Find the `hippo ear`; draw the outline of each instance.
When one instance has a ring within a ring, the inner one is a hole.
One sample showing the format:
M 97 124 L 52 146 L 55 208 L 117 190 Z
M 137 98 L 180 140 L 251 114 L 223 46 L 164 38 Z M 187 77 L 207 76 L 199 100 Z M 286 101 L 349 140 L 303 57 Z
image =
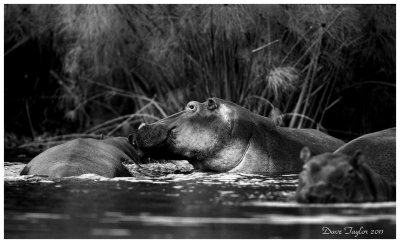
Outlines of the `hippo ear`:
M 210 110 L 214 110 L 218 108 L 218 104 L 216 103 L 215 99 L 211 98 L 209 98 L 207 104 L 207 108 Z
M 350 164 L 355 168 L 357 168 L 364 162 L 365 158 L 365 157 L 362 151 L 361 150 L 357 150 L 354 154 L 350 161 Z
M 303 147 L 300 153 L 300 159 L 305 163 L 309 160 L 311 156 L 311 152 L 309 148 L 306 146 L 307 147 Z

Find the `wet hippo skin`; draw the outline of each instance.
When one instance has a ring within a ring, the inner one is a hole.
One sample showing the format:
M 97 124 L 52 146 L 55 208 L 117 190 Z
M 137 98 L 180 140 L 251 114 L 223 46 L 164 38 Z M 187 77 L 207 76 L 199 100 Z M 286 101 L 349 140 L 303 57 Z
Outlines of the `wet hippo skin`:
M 311 152 L 307 147 L 303 148 L 300 154 L 301 159 L 305 162 L 303 169 L 299 176 L 299 183 L 296 195 L 297 201 L 307 203 L 359 202 L 396 201 L 395 181 L 396 183 L 396 155 L 395 150 L 396 142 L 395 137 L 396 131 L 395 127 L 385 130 L 364 135 L 349 142 L 332 153 L 324 153 L 312 156 Z
M 89 138 L 85 139 L 76 139 L 51 148 L 43 152 L 31 160 L 20 173 L 22 175 L 41 175 L 58 178 L 59 177 L 76 176 L 91 173 L 106 177 L 126 177 L 132 175 L 122 164 L 123 161 L 135 161 L 137 156 L 134 149 L 126 137 L 114 137 L 101 140 L 93 139 Z
M 371 161 L 362 150 L 355 151 L 353 155 L 344 154 L 340 152 L 330 153 L 324 153 L 311 157 L 311 153 L 306 146 L 301 152 L 300 157 L 304 160 L 305 164 L 302 171 L 299 176 L 299 182 L 296 197 L 297 201 L 304 203 L 354 203 L 369 202 L 392 201 L 396 201 L 396 190 L 395 181 L 390 181 L 385 177 L 375 172 L 369 165 Z M 378 150 L 374 152 L 380 153 Z
M 347 143 L 343 146 L 336 150 L 335 153 L 339 153 L 343 154 L 352 155 L 358 150 L 362 151 L 365 158 L 365 162 L 372 170 L 386 178 L 390 182 L 396 182 L 396 128 L 391 128 L 380 131 L 372 133 L 367 134 L 359 137 Z
M 189 102 L 184 110 L 154 123 L 143 126 L 133 135 L 132 142 L 140 151 L 142 155 L 154 158 L 167 159 L 188 160 L 197 170 L 220 172 L 258 173 L 275 172 L 299 172 L 302 167 L 302 163 L 298 155 L 303 146 L 307 146 L 315 153 L 332 152 L 344 144 L 342 141 L 314 129 L 293 129 L 275 126 L 270 119 L 256 114 L 236 104 L 217 98 L 211 98 L 203 103 L 193 101 Z

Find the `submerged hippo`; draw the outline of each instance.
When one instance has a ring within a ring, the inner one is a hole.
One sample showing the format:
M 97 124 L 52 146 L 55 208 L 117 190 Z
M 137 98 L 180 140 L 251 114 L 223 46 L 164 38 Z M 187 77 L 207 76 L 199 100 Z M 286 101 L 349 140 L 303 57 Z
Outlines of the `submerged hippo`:
M 310 150 L 306 147 L 301 151 L 300 156 L 305 163 L 303 170 L 299 176 L 299 183 L 297 191 L 297 200 L 300 202 L 328 203 L 339 202 L 360 202 L 383 201 L 395 201 L 395 176 L 396 170 L 395 139 L 395 128 L 393 128 L 365 135 L 353 140 L 341 147 L 333 153 L 325 153 L 312 157 Z
M 193 101 L 189 102 L 184 110 L 154 123 L 140 127 L 133 137 L 132 142 L 144 155 L 157 159 L 187 160 L 196 168 L 204 171 L 225 172 L 261 173 L 272 172 L 299 172 L 303 164 L 297 155 L 304 146 L 308 146 L 315 153 L 332 152 L 344 144 L 342 141 L 313 129 L 294 129 L 278 127 L 268 118 L 256 114 L 236 104 L 217 98 L 211 98 L 203 103 Z
M 367 134 L 357 138 L 347 143 L 343 146 L 336 150 L 335 153 L 341 153 L 349 155 L 353 155 L 357 150 L 361 150 L 365 156 L 366 162 L 374 171 L 383 176 L 390 182 L 396 182 L 396 128 L 391 128 L 380 131 L 372 133 Z
M 101 140 L 93 139 L 89 138 L 85 139 L 76 139 L 60 145 L 51 148 L 43 152 L 31 160 L 20 173 L 22 175 L 43 175 L 56 178 L 60 177 L 75 176 L 91 173 L 106 177 L 127 177 L 132 175 L 122 164 L 123 161 L 135 161 L 137 156 L 135 150 L 129 142 L 127 138 L 121 137 L 114 137 Z

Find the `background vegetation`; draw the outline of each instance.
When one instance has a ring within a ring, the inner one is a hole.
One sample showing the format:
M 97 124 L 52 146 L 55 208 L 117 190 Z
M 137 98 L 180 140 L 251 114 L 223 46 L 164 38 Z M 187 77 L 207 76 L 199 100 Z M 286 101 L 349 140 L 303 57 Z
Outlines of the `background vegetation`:
M 5 119 L 6 145 L 14 146 L 22 141 L 72 133 L 115 135 L 126 135 L 141 122 L 151 122 L 181 110 L 189 100 L 203 101 L 208 97 L 218 97 L 232 101 L 262 115 L 271 117 L 281 126 L 317 128 L 337 137 L 347 140 L 368 132 L 395 126 L 395 5 L 5 5 Z

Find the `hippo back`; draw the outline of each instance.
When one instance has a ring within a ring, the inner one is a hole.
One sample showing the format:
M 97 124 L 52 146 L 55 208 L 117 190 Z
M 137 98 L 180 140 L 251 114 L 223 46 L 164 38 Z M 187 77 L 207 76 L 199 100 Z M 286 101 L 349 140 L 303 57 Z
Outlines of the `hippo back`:
M 304 146 L 308 146 L 313 153 L 333 152 L 345 143 L 345 142 L 314 129 L 298 129 L 283 127 L 278 127 L 268 118 L 255 114 L 250 114 L 253 122 L 252 133 L 249 147 L 245 156 L 241 163 L 230 171 L 233 172 L 258 173 L 284 172 L 287 173 L 297 173 L 301 171 L 303 164 L 298 155 Z
M 357 150 L 361 150 L 366 158 L 365 162 L 371 167 L 373 171 L 385 177 L 388 181 L 392 182 L 396 182 L 396 128 L 391 128 L 377 132 L 364 135 L 349 142 L 335 151 L 334 153 L 341 153 L 345 154 L 350 155 L 354 154 Z
M 314 129 L 295 129 L 283 127 L 277 127 L 277 132 L 280 136 L 275 136 L 274 140 L 269 142 L 274 148 L 270 150 L 270 156 L 275 162 L 273 163 L 274 169 L 269 171 L 277 171 L 298 172 L 302 169 L 303 164 L 298 155 L 303 147 L 306 146 L 315 154 L 327 152 L 332 152 L 344 145 L 344 142 L 336 138 Z
M 286 134 L 287 138 L 301 145 L 296 151 L 297 155 L 304 146 L 308 146 L 314 154 L 317 154 L 327 152 L 332 152 L 344 145 L 343 141 L 320 131 L 313 129 L 303 129 L 285 128 L 281 128 L 282 132 Z
M 43 175 L 51 177 L 57 177 L 74 176 L 90 173 L 108 177 L 131 176 L 130 172 L 122 165 L 122 162 L 134 159 L 131 155 L 135 153 L 132 147 L 130 150 L 130 145 L 127 138 L 119 137 L 117 138 L 110 138 L 103 140 L 98 140 L 89 138 L 85 139 L 76 139 L 49 149 L 40 154 L 30 161 L 21 172 L 21 175 Z

